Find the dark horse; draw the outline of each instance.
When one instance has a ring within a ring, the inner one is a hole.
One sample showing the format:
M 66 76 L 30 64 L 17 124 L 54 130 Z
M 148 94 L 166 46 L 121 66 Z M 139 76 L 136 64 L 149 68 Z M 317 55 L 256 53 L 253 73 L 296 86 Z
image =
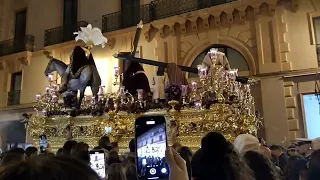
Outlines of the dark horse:
M 80 75 L 79 78 L 75 79 L 70 78 L 68 82 L 68 89 L 71 91 L 76 92 L 80 91 L 80 97 L 77 106 L 78 109 L 80 109 L 81 104 L 84 97 L 84 93 L 87 86 L 90 86 L 92 91 L 92 95 L 96 98 L 99 90 L 99 86 L 101 85 L 101 79 L 99 75 L 98 71 L 95 65 L 88 65 L 82 70 Z M 70 67 L 63 62 L 54 58 L 51 58 L 46 68 L 45 73 L 46 77 L 47 75 L 55 71 L 60 75 L 60 78 L 69 68 Z

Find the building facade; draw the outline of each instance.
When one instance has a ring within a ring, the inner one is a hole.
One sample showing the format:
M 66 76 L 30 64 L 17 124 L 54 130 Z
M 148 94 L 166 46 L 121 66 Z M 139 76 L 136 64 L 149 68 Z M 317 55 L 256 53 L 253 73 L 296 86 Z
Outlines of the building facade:
M 79 26 L 84 26 L 89 23 L 102 29 L 108 40 L 106 48 L 95 47 L 92 51 L 102 79 L 102 84 L 106 86 L 106 91 L 111 92 L 117 89 L 111 84 L 114 80 L 113 68 L 117 66 L 123 67 L 124 63 L 116 59 L 112 55 L 120 51 L 131 51 L 137 23 L 141 20 L 145 23 L 139 43 L 137 56 L 147 59 L 165 62 L 174 62 L 180 65 L 195 67 L 200 64 L 204 54 L 211 48 L 215 47 L 226 53 L 232 67 L 240 70 L 239 75 L 260 79 L 259 83 L 252 88 L 256 103 L 256 108 L 263 117 L 263 126 L 259 133 L 271 143 L 279 144 L 285 138 L 287 144 L 299 137 L 306 137 L 307 131 L 301 99 L 302 95 L 308 93 L 314 93 L 316 74 L 319 65 L 317 45 L 320 41 L 320 10 L 320 1 L 316 0 L 184 0 L 107 0 L 48 0 L 44 1 L 34 0 L 0 0 L 0 121 L 20 120 L 22 113 L 31 113 L 36 94 L 42 92 L 47 83 L 44 72 L 49 60 L 42 54 L 43 50 L 50 51 L 54 57 L 68 63 L 71 50 L 78 43 L 73 40 L 73 32 L 78 30 Z M 144 65 L 145 70 L 151 81 L 151 77 L 156 71 L 155 67 Z M 186 75 L 191 78 L 196 76 L 192 74 Z

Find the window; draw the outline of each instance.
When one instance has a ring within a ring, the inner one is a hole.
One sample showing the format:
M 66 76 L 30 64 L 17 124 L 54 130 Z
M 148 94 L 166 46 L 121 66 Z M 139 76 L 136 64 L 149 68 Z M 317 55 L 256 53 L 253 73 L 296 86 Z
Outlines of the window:
M 134 26 L 139 23 L 140 19 L 140 0 L 121 0 L 121 27 L 125 28 L 128 27 Z
M 66 40 L 73 39 L 74 37 L 73 32 L 77 31 L 77 19 L 78 13 L 77 15 L 78 7 L 78 0 L 64 0 L 64 5 L 63 24 L 63 34 L 64 40 Z
M 20 104 L 20 94 L 21 88 L 22 76 L 22 72 L 16 72 L 18 73 L 13 73 L 11 77 L 11 83 L 10 92 L 8 94 L 8 105 L 15 105 Z
M 26 21 L 27 11 L 25 8 L 24 10 L 16 12 L 15 22 L 15 26 L 14 43 L 14 50 L 15 52 L 19 52 L 25 50 L 25 44 L 26 26 Z
M 317 51 L 318 63 L 318 67 L 320 64 L 320 17 L 317 17 L 313 19 L 314 29 L 315 38 L 316 42 Z
M 204 58 L 208 52 L 211 48 L 216 48 L 221 52 L 225 53 L 229 61 L 231 68 L 239 69 L 237 70 L 240 71 L 249 71 L 249 68 L 247 63 L 244 57 L 236 50 L 227 46 L 223 45 L 213 45 L 204 51 L 200 54 L 198 56 L 193 62 L 191 66 L 191 67 L 196 68 L 198 67 L 196 66 L 202 64 Z M 198 75 L 190 72 L 188 78 L 193 78 L 198 77 Z

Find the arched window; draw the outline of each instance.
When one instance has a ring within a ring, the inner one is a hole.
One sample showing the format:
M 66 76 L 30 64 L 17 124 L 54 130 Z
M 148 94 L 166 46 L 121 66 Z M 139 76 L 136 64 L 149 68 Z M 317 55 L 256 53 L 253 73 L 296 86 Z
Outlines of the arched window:
M 197 68 L 197 65 L 202 64 L 204 58 L 208 52 L 211 48 L 216 48 L 221 52 L 225 53 L 229 61 L 231 68 L 239 69 L 238 70 L 239 72 L 244 71 L 249 71 L 249 67 L 245 59 L 242 54 L 241 54 L 236 50 L 230 47 L 223 45 L 214 45 L 208 48 L 200 54 L 197 57 L 193 62 L 191 66 L 191 67 L 196 68 Z M 198 75 L 193 73 L 189 73 L 188 78 L 193 78 L 198 77 Z

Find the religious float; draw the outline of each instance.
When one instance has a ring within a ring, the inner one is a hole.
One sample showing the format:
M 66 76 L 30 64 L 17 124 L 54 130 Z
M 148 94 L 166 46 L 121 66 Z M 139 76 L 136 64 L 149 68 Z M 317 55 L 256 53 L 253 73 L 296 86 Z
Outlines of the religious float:
M 37 103 L 34 107 L 35 112 L 26 122 L 28 131 L 36 144 L 40 135 L 46 135 L 53 150 L 61 148 L 66 140 L 72 139 L 88 143 L 92 147 L 96 146 L 99 138 L 105 135 L 109 136 L 112 141 L 117 141 L 121 149 L 128 148 L 128 143 L 134 136 L 134 122 L 137 117 L 146 114 L 160 114 L 165 116 L 167 120 L 169 144 L 177 142 L 195 149 L 200 147 L 201 138 L 210 131 L 218 131 L 225 135 L 229 140 L 233 140 L 237 135 L 245 133 L 255 134 L 260 124 L 260 118 L 254 109 L 254 101 L 249 88 L 255 81 L 245 78 L 237 78 L 237 69 L 231 69 L 225 55 L 213 48 L 209 51 L 202 64 L 197 69 L 138 58 L 134 57 L 141 31 L 142 23 L 138 24 L 132 52 L 119 53 L 114 56 L 121 60 L 126 60 L 131 63 L 123 74 L 118 66 L 114 68 L 115 81 L 113 85 L 118 87 L 118 92 L 106 93 L 103 86 L 92 55 L 90 51 L 95 45 L 104 45 L 107 41 L 98 28 L 84 27 L 77 34 L 76 40 L 81 40 L 87 43 L 85 47 L 75 47 L 71 55 L 71 64 L 67 65 L 51 56 L 48 52 L 44 52 L 50 60 L 44 74 L 48 77 L 49 83 L 44 93 L 36 95 Z M 154 78 L 155 88 L 151 93 L 148 80 L 140 63 L 158 66 L 159 70 Z M 198 73 L 199 79 L 189 82 L 182 71 L 194 72 Z M 55 71 L 62 77 L 61 86 L 53 81 L 51 74 Z M 84 90 L 88 85 L 92 90 L 92 97 L 84 96 Z

